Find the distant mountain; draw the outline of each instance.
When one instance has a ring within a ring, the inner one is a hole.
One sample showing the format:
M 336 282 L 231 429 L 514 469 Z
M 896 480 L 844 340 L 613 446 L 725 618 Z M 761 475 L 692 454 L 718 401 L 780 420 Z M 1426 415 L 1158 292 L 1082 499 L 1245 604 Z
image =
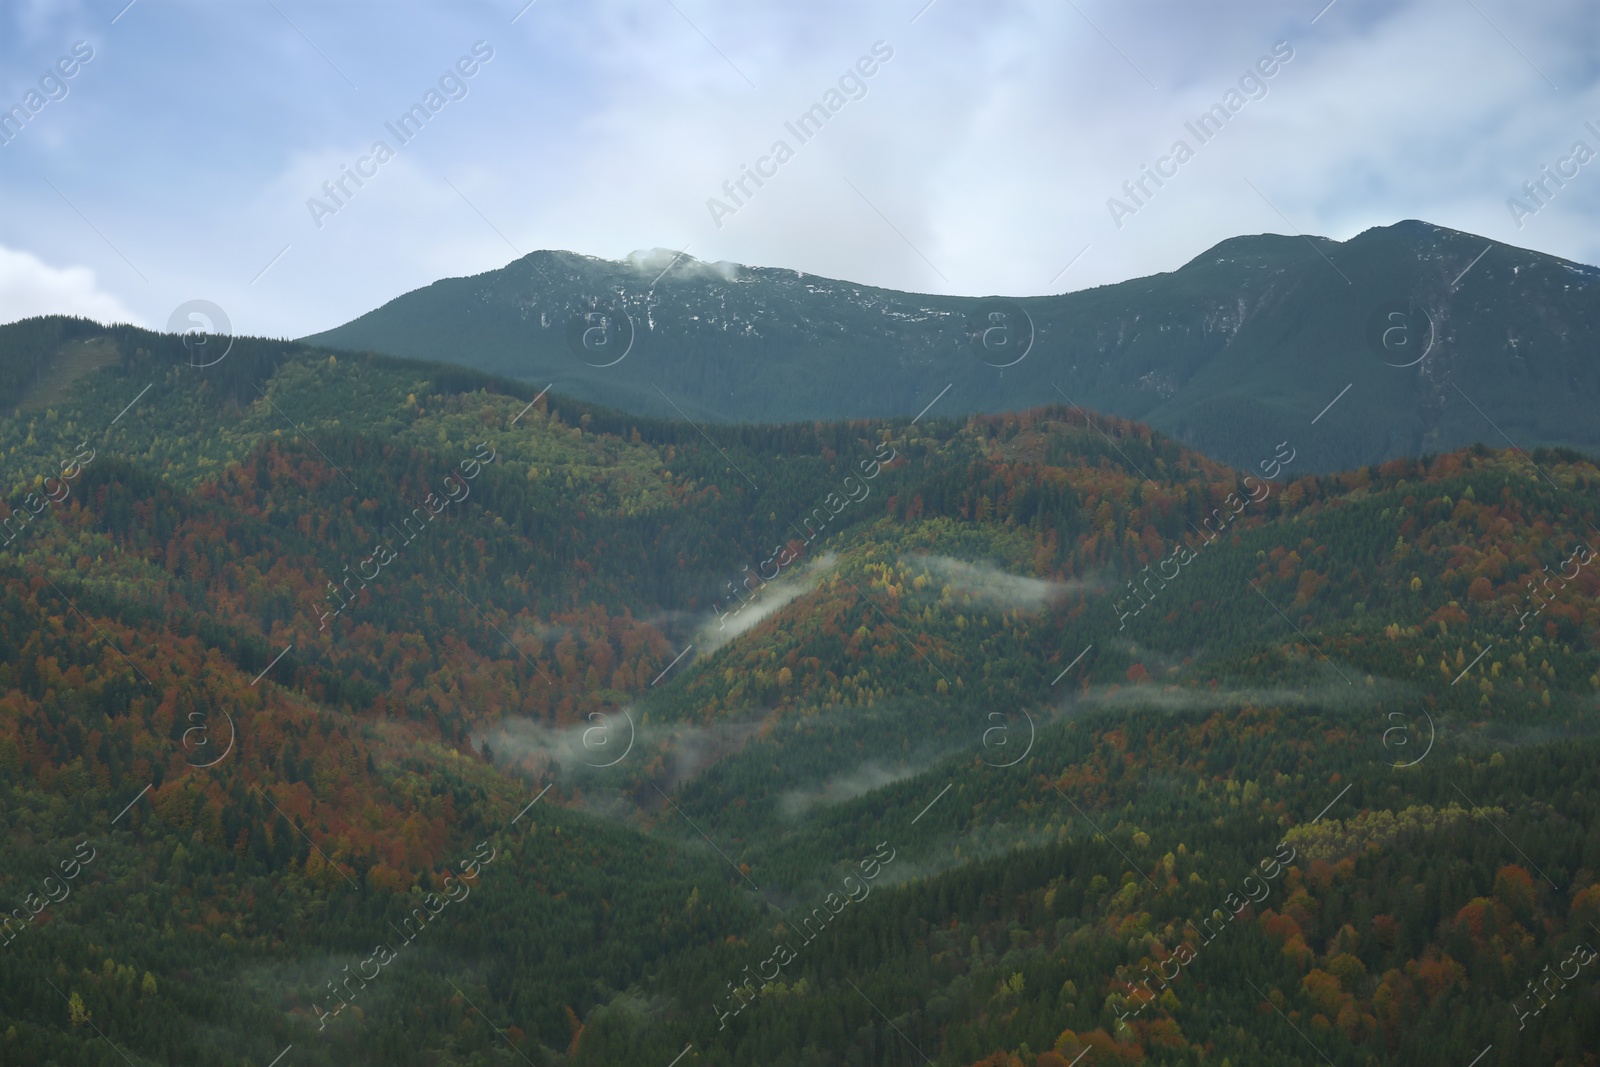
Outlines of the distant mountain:
M 776 421 L 914 415 L 950 385 L 931 416 L 1020 409 L 1064 401 L 1142 421 L 1224 462 L 1249 467 L 1291 438 L 1310 467 L 1336 469 L 1477 443 L 1600 448 L 1600 370 L 1593 344 L 1600 319 L 1600 270 L 1414 220 L 1367 231 L 1348 241 L 1266 235 L 1227 240 L 1174 272 L 1059 296 L 990 300 L 902 293 L 784 270 L 705 263 L 658 250 L 615 262 L 561 252 L 535 252 L 495 272 L 438 281 L 307 341 L 321 346 L 454 362 L 639 413 L 720 421 Z

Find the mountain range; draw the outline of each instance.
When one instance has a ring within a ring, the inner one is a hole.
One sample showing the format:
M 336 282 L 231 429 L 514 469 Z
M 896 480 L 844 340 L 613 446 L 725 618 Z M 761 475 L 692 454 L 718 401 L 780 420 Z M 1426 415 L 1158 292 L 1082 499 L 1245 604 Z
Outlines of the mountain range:
M 487 274 L 438 281 L 304 342 L 319 346 L 457 363 L 640 414 L 728 422 L 772 422 L 916 415 L 937 398 L 931 417 L 1014 410 L 1057 402 L 1134 419 L 1225 462 L 1246 467 L 1288 437 L 1307 442 L 1307 462 L 1324 471 L 1470 445 L 1600 449 L 1600 363 L 1593 348 L 1600 320 L 1600 269 L 1417 221 L 1404 221 L 1340 242 L 1318 237 L 1250 236 L 1225 241 L 1173 272 L 1056 296 L 973 298 L 904 293 L 784 270 L 700 261 L 658 250 L 615 262 L 561 252 L 535 252 Z
M 650 305 L 623 360 L 599 368 L 622 323 L 598 298 L 565 354 L 587 372 L 677 369 L 629 395 L 668 397 L 665 415 L 582 399 L 583 381 L 498 377 L 458 362 L 465 343 L 428 360 L 241 335 L 197 360 L 197 338 L 54 316 L 0 326 L 0 1066 L 232 1063 L 254 1067 L 599 1067 L 615 1063 L 1048 1067 L 1096 1064 L 1468 1065 L 1492 1044 L 1497 1062 L 1585 1067 L 1600 1047 L 1600 988 L 1589 969 L 1600 910 L 1600 467 L 1522 392 L 1471 397 L 1521 447 L 1469 445 L 1331 471 L 1363 387 L 1376 397 L 1387 372 L 1430 383 L 1471 302 L 1380 307 L 1364 353 L 1378 368 L 1277 434 L 1239 424 L 1237 465 L 1067 394 L 1014 411 L 965 414 L 954 384 L 905 393 L 909 412 L 767 424 L 681 417 L 695 346 L 649 364 Z M 1542 281 L 1496 311 L 1583 363 L 1585 270 L 1551 262 Z M 1325 317 L 1349 253 L 1303 240 L 1248 239 L 1305 267 L 1250 291 Z M 993 364 L 1018 334 L 1014 307 L 950 303 Z M 1582 376 L 1551 384 L 1553 410 L 1579 427 Z M 1446 416 L 1474 389 L 1464 362 L 1438 393 Z M 1507 249 L 1457 264 L 1460 294 Z M 795 317 L 811 285 L 774 276 Z M 1242 411 L 1275 394 L 1241 377 Z

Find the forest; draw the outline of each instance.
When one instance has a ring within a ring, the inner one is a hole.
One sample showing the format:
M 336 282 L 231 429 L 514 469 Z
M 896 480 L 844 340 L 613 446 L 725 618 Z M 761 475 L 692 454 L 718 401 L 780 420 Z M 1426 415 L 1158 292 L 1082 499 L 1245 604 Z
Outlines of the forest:
M 1331 472 L 1307 437 L 1233 470 L 1143 425 L 1051 399 L 1014 414 L 700 426 L 621 412 L 464 368 L 241 336 L 221 362 L 196 368 L 173 336 L 54 317 L 0 329 L 0 816 L 0 1065 L 345 1065 L 823 1064 L 1064 1065 L 1600 1063 L 1600 599 L 1600 466 L 1571 449 L 1474 447 Z

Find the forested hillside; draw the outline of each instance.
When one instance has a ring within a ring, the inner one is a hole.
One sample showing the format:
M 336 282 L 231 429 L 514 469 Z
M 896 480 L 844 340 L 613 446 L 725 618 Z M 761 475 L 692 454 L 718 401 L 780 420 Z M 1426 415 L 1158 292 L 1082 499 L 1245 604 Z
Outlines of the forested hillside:
M 1573 450 L 1473 448 L 1339 471 L 1310 430 L 1278 433 L 1232 470 L 1143 425 L 1055 402 L 1013 414 L 821 422 L 699 425 L 627 414 L 472 370 L 242 337 L 214 366 L 193 367 L 179 338 L 74 320 L 33 320 L 0 332 L 0 766 L 0 1065 L 941 1064 L 1495 1064 L 1600 1062 L 1600 739 L 1599 468 Z

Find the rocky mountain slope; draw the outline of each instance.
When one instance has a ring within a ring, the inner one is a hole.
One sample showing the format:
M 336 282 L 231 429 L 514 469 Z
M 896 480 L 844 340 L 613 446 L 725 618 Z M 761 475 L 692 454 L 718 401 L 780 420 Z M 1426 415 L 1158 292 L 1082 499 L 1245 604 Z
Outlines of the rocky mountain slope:
M 915 415 L 941 394 L 935 416 L 1068 403 L 1136 419 L 1225 462 L 1246 466 L 1290 435 L 1312 444 L 1319 469 L 1330 470 L 1470 445 L 1600 447 L 1600 423 L 1591 416 L 1600 397 L 1600 270 L 1416 221 L 1366 231 L 1348 241 L 1265 235 L 1227 240 L 1174 272 L 1063 295 L 1008 300 L 935 296 L 891 291 L 785 270 L 705 263 L 657 250 L 616 263 L 562 252 L 536 252 L 487 274 L 437 281 L 307 342 L 331 347 L 458 363 L 639 413 L 720 421 L 775 421 Z

